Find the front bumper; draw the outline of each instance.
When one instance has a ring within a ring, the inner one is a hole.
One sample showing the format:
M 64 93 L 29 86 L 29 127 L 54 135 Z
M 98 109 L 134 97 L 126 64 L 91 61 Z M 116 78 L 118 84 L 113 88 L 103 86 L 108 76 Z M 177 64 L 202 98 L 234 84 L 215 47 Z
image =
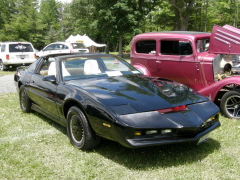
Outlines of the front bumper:
M 220 126 L 221 126 L 220 122 L 218 121 L 212 125 L 212 126 L 205 130 L 199 133 L 192 137 L 185 136 L 181 136 L 163 137 L 157 136 L 159 137 L 146 138 L 130 139 L 126 139 L 126 143 L 123 144 L 124 146 L 132 148 L 137 147 L 154 146 L 167 144 L 171 144 L 178 143 L 199 141 L 200 138 L 209 133 Z
M 221 125 L 219 121 L 219 108 L 213 103 L 209 101 L 205 102 L 189 105 L 187 110 L 171 113 L 163 114 L 156 111 L 147 112 L 131 114 L 119 116 L 120 121 L 124 123 L 124 125 L 115 124 L 113 127 L 114 136 L 116 141 L 125 146 L 130 148 L 137 147 L 152 146 L 177 143 L 198 141 L 200 138 L 209 133 Z

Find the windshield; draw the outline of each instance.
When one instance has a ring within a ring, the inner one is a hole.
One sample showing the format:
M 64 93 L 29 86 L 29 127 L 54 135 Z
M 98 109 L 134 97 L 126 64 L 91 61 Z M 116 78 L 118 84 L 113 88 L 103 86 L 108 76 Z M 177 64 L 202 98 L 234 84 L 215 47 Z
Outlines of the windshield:
M 118 76 L 134 74 L 141 74 L 140 72 L 127 62 L 126 61 L 115 56 L 88 56 L 86 57 L 73 57 L 62 60 L 61 66 L 63 81 L 65 81 L 77 79 L 83 79 L 97 77 L 103 76 L 105 77 L 114 76 Z
M 208 51 L 209 47 L 209 38 L 203 38 L 205 39 L 200 39 L 196 40 L 197 53 L 198 52 L 199 53 L 203 52 Z
M 86 46 L 82 43 L 72 43 L 73 49 L 86 49 Z

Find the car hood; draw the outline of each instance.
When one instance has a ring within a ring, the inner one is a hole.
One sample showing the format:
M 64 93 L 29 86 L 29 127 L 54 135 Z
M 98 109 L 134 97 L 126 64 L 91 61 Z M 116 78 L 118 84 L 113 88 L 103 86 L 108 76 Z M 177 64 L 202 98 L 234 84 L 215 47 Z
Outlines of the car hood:
M 229 25 L 224 25 L 223 27 L 216 25 L 215 24 L 212 30 L 210 41 L 209 51 L 210 53 L 219 54 L 234 54 L 239 55 L 240 34 L 240 29 L 234 27 Z
M 96 78 L 85 80 L 74 80 L 65 83 L 70 85 L 77 86 L 91 93 L 91 97 L 96 99 L 105 105 L 110 107 L 112 110 L 118 114 L 127 114 L 157 110 L 173 107 L 184 105 L 193 104 L 205 101 L 208 101 L 208 99 L 202 96 L 188 87 L 184 85 L 171 81 L 158 78 L 153 78 L 135 75 L 125 75 L 127 76 L 122 76 L 103 78 Z

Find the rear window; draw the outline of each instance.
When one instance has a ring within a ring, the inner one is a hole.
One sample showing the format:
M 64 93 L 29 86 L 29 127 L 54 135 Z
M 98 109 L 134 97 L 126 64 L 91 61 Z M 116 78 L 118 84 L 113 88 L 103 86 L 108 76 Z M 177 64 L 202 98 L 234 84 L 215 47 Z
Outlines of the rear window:
M 137 53 L 152 54 L 156 54 L 156 41 L 154 40 L 144 40 L 142 41 L 138 41 L 136 44 L 136 51 Z
M 33 48 L 32 48 L 31 44 L 26 44 L 23 43 L 19 44 L 9 44 L 9 52 L 34 52 Z
M 86 49 L 85 45 L 82 43 L 72 43 L 73 49 Z

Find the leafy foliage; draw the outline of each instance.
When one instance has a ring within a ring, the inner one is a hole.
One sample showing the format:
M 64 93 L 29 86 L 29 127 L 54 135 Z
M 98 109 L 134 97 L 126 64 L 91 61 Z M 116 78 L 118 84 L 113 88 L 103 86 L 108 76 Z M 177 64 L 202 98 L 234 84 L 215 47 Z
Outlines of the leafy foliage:
M 120 55 L 122 48 L 129 51 L 129 44 L 133 36 L 139 33 L 152 31 L 173 30 L 206 31 L 210 32 L 214 24 L 222 25 L 229 24 L 239 28 L 239 11 L 239 4 L 238 0 L 221 0 L 217 1 L 213 0 L 125 0 L 113 0 L 109 1 L 103 0 L 72 0 L 71 3 L 64 3 L 54 0 L 41 0 L 40 5 L 38 0 L 0 0 L 0 41 L 29 41 L 33 43 L 36 49 L 40 49 L 47 44 L 56 41 L 63 41 L 71 35 L 86 34 L 98 43 L 107 43 L 110 51 L 114 51 L 119 50 Z

